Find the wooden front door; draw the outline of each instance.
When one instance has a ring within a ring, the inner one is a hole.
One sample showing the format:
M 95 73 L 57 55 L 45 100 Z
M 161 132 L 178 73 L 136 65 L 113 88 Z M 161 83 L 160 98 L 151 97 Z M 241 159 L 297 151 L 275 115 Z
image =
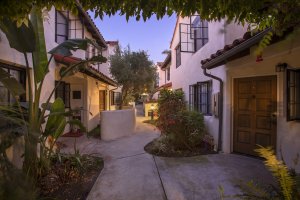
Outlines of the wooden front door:
M 262 77 L 240 78 L 234 80 L 234 134 L 233 150 L 236 152 L 257 156 L 257 153 L 253 150 L 258 148 L 257 144 L 264 146 L 272 146 L 275 150 L 276 144 L 276 125 L 277 93 L 276 76 L 266 76 Z
M 104 110 L 106 110 L 106 91 L 104 90 L 100 90 L 99 93 L 99 110 L 100 112 Z

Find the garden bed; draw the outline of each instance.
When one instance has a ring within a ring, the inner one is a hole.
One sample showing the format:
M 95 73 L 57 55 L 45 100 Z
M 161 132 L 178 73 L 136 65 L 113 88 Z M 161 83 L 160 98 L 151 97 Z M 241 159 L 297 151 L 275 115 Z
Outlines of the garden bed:
M 84 200 L 88 195 L 98 176 L 103 168 L 103 160 L 100 158 L 87 155 L 83 156 L 65 155 L 60 158 L 55 158 L 51 161 L 52 163 L 51 168 L 46 175 L 45 175 L 38 180 L 38 184 L 40 191 L 40 198 L 43 199 L 75 200 Z
M 167 157 L 188 157 L 202 155 L 213 154 L 218 153 L 212 149 L 206 144 L 204 142 L 190 150 L 188 149 L 176 149 L 170 144 L 165 143 L 161 136 L 160 138 L 155 139 L 144 147 L 144 150 L 148 153 L 156 156 Z

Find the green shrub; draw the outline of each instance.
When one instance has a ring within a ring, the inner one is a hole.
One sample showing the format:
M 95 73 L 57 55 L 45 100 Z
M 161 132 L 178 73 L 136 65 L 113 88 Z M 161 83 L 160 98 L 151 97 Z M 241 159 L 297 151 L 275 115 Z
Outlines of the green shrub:
M 205 131 L 204 124 L 204 120 L 203 115 L 197 112 L 187 110 L 185 104 L 184 99 L 184 95 L 182 91 L 172 91 L 164 90 L 160 93 L 160 97 L 158 103 L 158 116 L 157 125 L 161 132 L 168 137 L 169 142 L 175 149 L 179 150 L 183 150 L 187 149 L 192 151 L 196 147 L 201 144 Z
M 158 100 L 158 112 L 157 127 L 161 130 L 162 134 L 167 134 L 171 133 L 170 131 L 170 127 L 174 126 L 176 115 L 181 111 L 186 110 L 186 108 L 184 100 L 184 93 L 181 91 L 177 91 L 163 90 L 160 92 L 160 96 Z

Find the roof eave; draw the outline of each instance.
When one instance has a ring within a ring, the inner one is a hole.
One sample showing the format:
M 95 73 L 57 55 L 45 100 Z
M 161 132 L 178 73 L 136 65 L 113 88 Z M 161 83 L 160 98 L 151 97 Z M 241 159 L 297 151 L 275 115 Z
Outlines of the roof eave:
M 252 37 L 251 38 L 227 51 L 223 54 L 202 65 L 202 68 L 211 69 L 215 68 L 225 63 L 226 63 L 227 59 L 228 59 L 237 54 L 253 46 L 259 42 L 260 42 L 263 37 L 272 29 L 270 28 L 269 28 L 265 30 Z
M 85 73 L 90 76 L 100 81 L 115 87 L 117 86 L 117 83 L 105 76 L 106 75 L 102 76 L 101 74 L 97 73 L 91 69 L 89 68 L 85 68 L 85 70 L 81 72 L 84 73 Z
M 99 44 L 101 46 L 104 48 L 107 48 L 107 46 L 106 42 L 101 34 L 95 25 L 92 21 L 91 18 L 82 7 L 80 3 L 77 1 L 76 0 L 76 4 L 78 8 L 78 9 L 80 12 L 84 17 L 90 25 L 98 37 L 98 38 L 101 42 L 101 45 Z

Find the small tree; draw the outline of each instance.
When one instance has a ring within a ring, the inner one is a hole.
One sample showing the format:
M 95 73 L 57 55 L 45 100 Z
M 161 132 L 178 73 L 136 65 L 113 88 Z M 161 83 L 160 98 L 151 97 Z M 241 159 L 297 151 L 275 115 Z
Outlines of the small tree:
M 111 66 L 110 71 L 114 78 L 122 88 L 122 95 L 120 107 L 122 109 L 123 105 L 127 104 L 129 100 L 133 98 L 136 94 L 140 94 L 146 91 L 151 91 L 154 86 L 156 78 L 156 70 L 154 66 L 153 67 L 153 62 L 149 60 L 149 57 L 145 51 L 139 51 L 135 52 L 130 50 L 129 46 L 123 50 L 117 50 L 115 55 L 110 57 L 111 62 Z

